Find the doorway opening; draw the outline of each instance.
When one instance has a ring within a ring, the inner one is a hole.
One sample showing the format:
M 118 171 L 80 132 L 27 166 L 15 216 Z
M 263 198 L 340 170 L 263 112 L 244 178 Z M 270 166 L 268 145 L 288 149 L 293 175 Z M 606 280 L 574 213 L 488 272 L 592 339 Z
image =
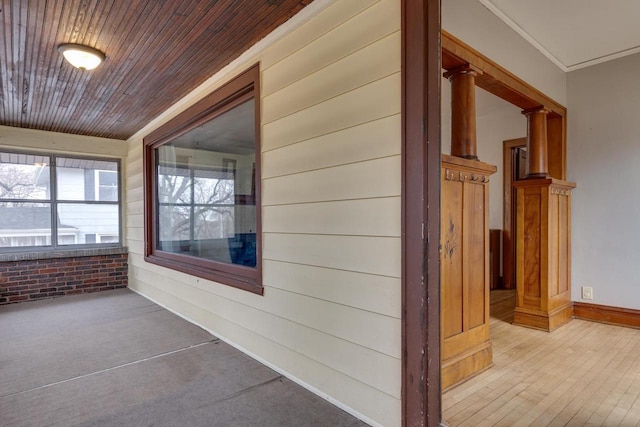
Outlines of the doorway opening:
M 503 201 L 502 256 L 502 276 L 501 285 L 497 288 L 506 289 L 516 289 L 516 270 L 515 266 L 516 254 L 516 206 L 515 202 L 516 198 L 516 191 L 513 185 L 514 182 L 525 178 L 526 174 L 526 161 L 527 157 L 526 138 L 518 138 L 503 141 L 503 157 L 502 161 L 503 173 Z
M 443 296 L 441 314 L 442 387 L 451 388 L 492 366 L 490 337 L 480 330 L 489 327 L 491 288 L 495 288 L 495 299 L 500 300 L 500 317 L 521 325 L 550 330 L 567 319 L 564 300 L 568 292 L 559 285 L 563 267 L 559 267 L 555 278 L 558 292 L 546 296 L 540 295 L 544 272 L 542 267 L 543 247 L 553 241 L 568 241 L 563 214 L 568 198 L 552 200 L 553 208 L 544 204 L 555 195 L 567 196 L 571 184 L 561 182 L 565 175 L 566 109 L 456 38 L 442 31 L 442 66 L 448 79 L 442 81 L 443 105 L 442 140 L 451 142 L 451 154 L 463 160 L 454 160 L 471 172 L 459 172 L 451 164 L 452 156 L 443 156 L 442 181 L 456 181 L 455 186 L 443 184 L 441 238 L 442 247 L 458 248 L 458 258 L 472 250 L 474 255 L 467 260 L 455 259 L 455 251 L 444 251 L 441 257 L 441 291 Z M 556 258 L 551 260 L 553 268 L 568 264 L 568 253 L 562 245 L 550 248 Z M 477 192 L 480 184 L 485 185 L 489 180 L 492 185 L 488 197 L 467 196 L 474 184 Z M 497 174 L 481 172 L 480 162 L 475 167 L 468 159 L 479 160 L 495 166 L 504 170 Z M 553 232 L 562 237 L 545 235 L 543 222 L 548 219 L 545 209 L 554 216 Z M 485 216 L 483 233 L 467 232 L 470 222 L 482 223 L 478 216 Z M 451 84 L 451 123 L 447 122 L 445 113 L 449 107 L 445 99 L 446 87 Z M 558 304 L 558 313 L 544 312 L 543 300 Z M 484 286 L 484 302 L 473 291 L 480 283 Z M 486 315 L 485 322 L 473 321 L 483 311 Z M 492 258 L 488 254 L 490 245 L 496 247 Z M 502 237 L 494 238 L 491 245 L 489 236 L 501 233 Z M 456 241 L 455 230 L 462 236 Z M 458 376 L 451 381 L 454 370 Z M 447 154 L 446 142 L 442 153 Z M 457 344 L 453 350 L 450 342 Z

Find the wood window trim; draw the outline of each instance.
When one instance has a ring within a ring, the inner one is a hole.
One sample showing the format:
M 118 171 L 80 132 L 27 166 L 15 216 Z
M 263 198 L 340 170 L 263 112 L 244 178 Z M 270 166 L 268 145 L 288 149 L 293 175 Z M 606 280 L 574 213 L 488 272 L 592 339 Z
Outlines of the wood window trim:
M 148 135 L 143 139 L 144 189 L 144 233 L 145 237 L 144 258 L 147 262 L 258 294 L 263 296 L 262 275 L 262 234 L 261 213 L 260 114 L 260 70 L 257 63 Z M 155 229 L 156 207 L 156 180 L 154 168 L 154 150 L 160 146 L 198 126 L 226 112 L 251 98 L 255 98 L 255 134 L 256 144 L 255 175 L 256 235 L 256 267 L 248 267 L 156 250 L 157 245 Z

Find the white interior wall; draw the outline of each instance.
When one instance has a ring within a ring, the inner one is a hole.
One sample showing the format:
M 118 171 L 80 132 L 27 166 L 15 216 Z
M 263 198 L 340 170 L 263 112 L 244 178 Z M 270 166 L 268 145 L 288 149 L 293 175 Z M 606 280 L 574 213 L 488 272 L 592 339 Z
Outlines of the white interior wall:
M 401 261 L 401 157 L 400 0 L 323 1 L 312 2 L 308 9 L 325 3 L 330 5 L 277 42 L 267 37 L 266 50 L 249 52 L 203 84 L 129 140 L 127 184 L 127 225 L 130 253 L 129 286 L 196 323 L 373 425 L 396 426 L 401 425 Z M 144 136 L 259 60 L 261 64 L 261 92 L 263 268 L 264 297 L 144 262 L 142 148 Z
M 640 309 L 640 280 L 633 267 L 640 263 L 640 249 L 633 245 L 640 235 L 640 227 L 634 226 L 640 214 L 640 202 L 636 201 L 634 174 L 640 162 L 639 134 L 640 88 L 636 78 L 640 71 L 640 55 L 634 55 L 565 74 L 476 0 L 442 0 L 442 26 L 449 32 L 568 108 L 567 178 L 578 185 L 572 197 L 572 300 L 581 302 L 581 286 L 594 287 L 593 303 Z M 505 123 L 515 123 L 518 112 L 496 106 L 487 108 L 487 115 L 478 110 L 478 147 L 480 160 L 500 166 L 502 149 L 485 142 L 489 139 L 509 139 L 525 136 L 515 128 L 505 129 Z M 495 176 L 491 183 L 491 228 L 501 228 L 501 198 L 495 199 L 502 186 L 502 177 Z M 443 152 L 448 150 L 449 143 L 447 82 L 443 80 Z M 478 106 L 482 102 L 478 92 Z
M 640 275 L 636 269 L 640 262 L 640 227 L 637 222 L 640 217 L 640 198 L 638 194 L 637 174 L 640 169 L 640 86 L 637 79 L 640 74 L 640 53 L 568 73 L 568 179 L 577 183 L 577 188 L 572 194 L 572 300 L 614 306 L 640 309 Z M 581 300 L 581 286 L 593 287 L 594 301 Z
M 442 0 L 442 28 L 480 52 L 561 104 L 566 106 L 566 74 L 477 0 Z

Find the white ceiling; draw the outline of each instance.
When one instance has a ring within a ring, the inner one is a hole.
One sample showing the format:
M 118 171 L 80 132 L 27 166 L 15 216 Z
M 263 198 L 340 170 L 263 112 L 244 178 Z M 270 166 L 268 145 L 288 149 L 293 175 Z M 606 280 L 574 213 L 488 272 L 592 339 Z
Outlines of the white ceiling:
M 640 0 L 478 0 L 485 6 L 528 41 L 564 71 L 570 71 L 640 52 Z

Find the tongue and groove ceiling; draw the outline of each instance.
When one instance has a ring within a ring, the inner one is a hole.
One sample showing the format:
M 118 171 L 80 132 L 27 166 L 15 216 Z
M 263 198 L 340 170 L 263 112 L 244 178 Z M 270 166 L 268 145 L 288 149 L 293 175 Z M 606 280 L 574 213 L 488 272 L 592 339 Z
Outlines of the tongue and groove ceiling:
M 0 0 L 0 125 L 121 139 L 128 138 L 173 104 L 310 3 L 313 0 L 215 0 L 207 1 L 179 0 Z M 56 48 L 62 43 L 78 43 L 94 47 L 106 54 L 106 61 L 95 70 L 82 72 L 67 63 Z

